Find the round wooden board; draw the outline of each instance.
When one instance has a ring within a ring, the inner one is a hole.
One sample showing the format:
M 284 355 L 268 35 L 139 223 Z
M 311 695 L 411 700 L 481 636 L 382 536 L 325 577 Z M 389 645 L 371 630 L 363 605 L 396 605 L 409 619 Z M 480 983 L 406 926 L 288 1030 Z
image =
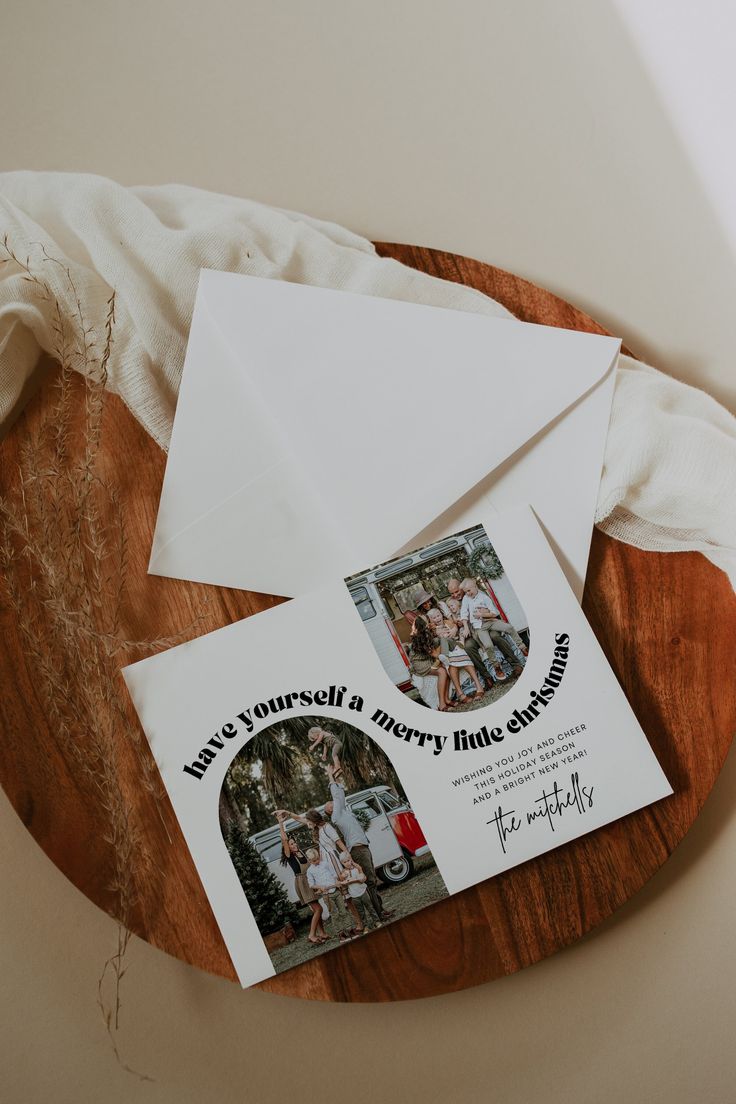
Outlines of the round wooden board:
M 689 829 L 716 779 L 736 728 L 736 703 L 731 676 L 736 645 L 736 601 L 725 576 L 699 554 L 646 554 L 595 532 L 583 607 L 675 791 L 673 796 L 425 910 L 333 954 L 324 955 L 261 985 L 271 992 L 322 1000 L 381 1001 L 422 997 L 458 990 L 516 972 L 578 939 L 627 901 L 662 865 Z M 111 855 L 98 800 L 62 752 L 37 691 L 12 615 L 2 612 L 0 651 L 2 754 L 0 780 L 24 824 L 55 863 L 92 901 L 114 914 L 116 902 L 110 891 Z M 125 512 L 130 556 L 122 627 L 130 638 L 153 640 L 197 621 L 195 636 L 276 604 L 277 598 L 147 576 L 146 570 L 165 458 L 116 397 L 106 405 L 103 441 L 103 467 L 119 488 Z M 142 830 L 146 870 L 139 879 L 141 899 L 131 926 L 142 938 L 197 966 L 233 979 L 232 966 L 168 801 L 156 803 L 141 785 L 135 757 L 122 739 L 115 758 L 122 786 Z M 499 300 L 525 321 L 605 333 L 596 322 L 550 293 L 497 268 L 454 255 L 415 247 L 379 244 L 379 252 L 433 274 L 470 285 Z M 21 443 L 36 426 L 49 393 L 46 387 L 32 400 L 2 446 L 2 491 L 15 478 Z M 119 698 L 133 725 L 138 726 L 120 678 Z

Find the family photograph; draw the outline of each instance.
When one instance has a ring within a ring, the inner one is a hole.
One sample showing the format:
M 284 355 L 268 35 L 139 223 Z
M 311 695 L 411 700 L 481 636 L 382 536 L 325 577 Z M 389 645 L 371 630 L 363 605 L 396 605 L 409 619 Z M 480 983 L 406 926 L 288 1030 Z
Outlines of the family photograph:
M 280 722 L 253 737 L 234 758 L 224 780 L 219 803 L 220 827 L 231 859 L 277 973 L 289 969 L 322 952 L 350 943 L 447 895 L 447 891 L 395 770 L 380 746 L 355 727 L 331 718 L 310 716 Z
M 487 706 L 505 694 L 522 674 L 529 652 L 529 623 L 502 565 L 482 526 L 477 526 L 348 578 L 346 583 L 386 673 L 400 690 L 432 710 L 460 712 Z

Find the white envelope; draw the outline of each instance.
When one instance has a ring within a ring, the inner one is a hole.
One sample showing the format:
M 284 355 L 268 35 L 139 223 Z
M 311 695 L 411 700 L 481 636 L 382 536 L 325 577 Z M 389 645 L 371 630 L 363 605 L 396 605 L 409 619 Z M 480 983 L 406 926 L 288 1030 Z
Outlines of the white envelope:
M 582 594 L 620 342 L 616 339 L 367 296 L 233 274 L 203 270 L 198 291 L 149 566 L 150 573 L 270 593 L 293 596 L 440 537 L 476 523 L 481 513 L 528 503 L 534 508 L 578 598 Z

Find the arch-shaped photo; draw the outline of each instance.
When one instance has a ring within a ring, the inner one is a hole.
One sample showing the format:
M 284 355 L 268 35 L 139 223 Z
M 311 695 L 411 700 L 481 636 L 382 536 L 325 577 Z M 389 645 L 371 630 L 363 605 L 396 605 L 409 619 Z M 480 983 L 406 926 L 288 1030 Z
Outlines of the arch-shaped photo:
M 478 525 L 349 577 L 345 581 L 384 670 L 397 688 L 420 704 L 439 711 L 463 712 L 488 706 L 507 693 L 524 671 L 530 644 L 529 621 L 483 526 Z
M 446 897 L 448 893 L 405 791 L 387 755 L 374 740 L 350 724 L 322 716 L 304 716 L 276 723 L 251 738 L 235 756 L 224 778 L 219 804 L 220 824 L 225 844 L 277 974 Z

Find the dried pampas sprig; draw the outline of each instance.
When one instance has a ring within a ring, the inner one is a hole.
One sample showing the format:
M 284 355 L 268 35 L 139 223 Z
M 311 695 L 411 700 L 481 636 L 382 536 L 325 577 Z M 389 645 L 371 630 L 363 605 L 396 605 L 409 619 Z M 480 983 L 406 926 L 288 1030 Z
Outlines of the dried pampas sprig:
M 121 787 L 117 759 L 133 750 L 139 764 L 139 781 L 158 803 L 163 793 L 155 764 L 120 694 L 119 667 L 141 648 L 151 650 L 169 645 L 181 638 L 139 642 L 124 638 L 120 614 L 127 567 L 126 533 L 117 489 L 101 474 L 100 451 L 107 380 L 115 327 L 115 293 L 110 294 L 105 315 L 97 325 L 88 323 L 71 271 L 39 245 L 33 256 L 21 257 L 5 237 L 1 262 L 13 266 L 52 320 L 53 354 L 59 365 L 55 396 L 37 432 L 23 443 L 17 479 L 11 491 L 0 499 L 0 562 L 3 589 L 16 618 L 24 644 L 26 662 L 54 726 L 62 752 L 96 800 L 114 862 L 109 889 L 119 921 L 117 944 L 99 979 L 98 1002 L 115 1054 L 123 1066 L 116 1040 L 120 1019 L 120 992 L 131 919 L 141 900 L 137 880 L 150 876 L 151 865 L 133 811 Z M 66 316 L 49 278 L 51 265 L 67 284 L 75 308 Z M 83 403 L 73 382 L 75 372 L 84 380 Z

